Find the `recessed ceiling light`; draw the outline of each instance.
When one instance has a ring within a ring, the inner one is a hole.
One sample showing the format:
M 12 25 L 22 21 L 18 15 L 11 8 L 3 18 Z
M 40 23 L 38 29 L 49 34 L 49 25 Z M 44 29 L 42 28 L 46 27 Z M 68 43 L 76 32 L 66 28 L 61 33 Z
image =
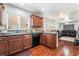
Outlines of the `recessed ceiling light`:
M 43 7 L 42 11 L 44 12 L 45 10 Z

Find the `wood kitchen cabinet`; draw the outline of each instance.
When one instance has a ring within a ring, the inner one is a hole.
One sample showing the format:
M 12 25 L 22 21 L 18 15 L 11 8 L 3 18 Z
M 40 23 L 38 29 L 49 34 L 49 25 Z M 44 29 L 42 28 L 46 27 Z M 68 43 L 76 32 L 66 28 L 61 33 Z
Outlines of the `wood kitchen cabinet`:
M 24 49 L 32 47 L 32 35 L 24 35 L 23 40 L 23 45 Z
M 0 27 L 2 24 L 2 14 L 4 7 L 2 3 L 0 3 Z
M 7 37 L 0 37 L 0 56 L 4 56 L 9 54 L 8 51 L 9 51 L 8 46 Z
M 41 37 L 40 43 L 44 45 L 48 44 L 47 43 L 47 39 L 45 34 L 42 34 Z
M 0 39 L 0 56 L 4 56 L 2 55 L 6 56 L 4 55 L 9 55 L 20 51 L 25 49 L 28 48 L 32 47 L 32 35 L 10 35 L 6 36 L 1 36 Z
M 56 48 L 56 34 L 42 34 L 41 37 L 41 44 L 45 45 L 52 48 Z
M 43 18 L 35 15 L 32 15 L 31 17 L 32 21 L 31 19 L 32 23 L 32 26 L 35 27 L 42 27 L 43 25 Z
M 54 48 L 56 48 L 56 35 L 54 34 L 48 34 L 46 35 L 47 41 L 47 46 Z
M 11 54 L 22 50 L 23 48 L 23 44 L 22 35 L 14 35 L 12 36 L 8 36 L 9 42 L 8 40 L 9 46 L 9 54 Z

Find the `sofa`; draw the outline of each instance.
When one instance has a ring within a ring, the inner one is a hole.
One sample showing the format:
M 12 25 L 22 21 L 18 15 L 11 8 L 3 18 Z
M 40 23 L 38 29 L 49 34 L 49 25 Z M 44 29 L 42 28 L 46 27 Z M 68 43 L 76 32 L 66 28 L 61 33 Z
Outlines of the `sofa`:
M 67 36 L 72 37 L 76 37 L 76 30 L 63 30 L 61 34 L 63 35 L 61 36 Z

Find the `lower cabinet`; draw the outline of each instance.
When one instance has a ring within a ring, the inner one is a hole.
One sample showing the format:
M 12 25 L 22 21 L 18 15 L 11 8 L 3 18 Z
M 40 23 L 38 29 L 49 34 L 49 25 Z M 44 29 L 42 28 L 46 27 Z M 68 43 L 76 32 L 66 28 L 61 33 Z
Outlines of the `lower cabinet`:
M 32 35 L 24 35 L 23 38 L 23 45 L 24 49 L 32 47 Z
M 0 56 L 7 55 L 20 51 L 24 49 L 26 49 L 32 47 L 32 35 L 28 35 L 30 34 L 26 35 L 12 35 L 4 36 L 0 36 Z M 41 41 L 40 39 L 41 42 L 40 43 L 42 44 L 53 48 L 56 47 L 56 34 L 42 34 L 41 37 Z
M 41 44 L 48 46 L 52 48 L 56 48 L 56 34 L 42 34 L 41 37 Z
M 47 41 L 47 46 L 54 48 L 56 48 L 56 35 L 54 34 L 48 34 L 46 35 Z
M 15 36 L 8 36 L 9 41 L 8 39 L 9 49 L 9 54 L 11 54 L 22 50 L 23 49 L 23 45 L 22 36 L 18 35 L 13 35 Z
M 0 37 L 0 56 L 8 55 L 9 54 L 8 51 L 8 46 L 7 37 Z
M 41 37 L 40 43 L 44 45 L 48 44 L 47 43 L 47 39 L 45 34 L 42 34 Z
M 11 55 L 9 54 L 15 53 L 19 51 L 24 50 L 24 49 L 32 47 L 32 35 L 28 35 L 30 34 L 26 35 L 28 34 L 24 35 L 12 35 L 4 36 L 0 36 L 0 56 Z

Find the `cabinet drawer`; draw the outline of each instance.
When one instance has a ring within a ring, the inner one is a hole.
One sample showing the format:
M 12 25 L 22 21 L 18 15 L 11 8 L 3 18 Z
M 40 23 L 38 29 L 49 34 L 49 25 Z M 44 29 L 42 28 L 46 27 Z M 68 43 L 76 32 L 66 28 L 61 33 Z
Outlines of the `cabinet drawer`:
M 31 39 L 32 39 L 32 35 L 24 35 L 24 38 Z
M 21 38 L 24 36 L 15 35 L 17 36 L 14 35 L 12 36 L 7 36 L 9 37 L 7 38 L 11 40 Z
M 17 38 L 19 37 L 14 35 L 12 36 L 8 36 L 9 39 Z

